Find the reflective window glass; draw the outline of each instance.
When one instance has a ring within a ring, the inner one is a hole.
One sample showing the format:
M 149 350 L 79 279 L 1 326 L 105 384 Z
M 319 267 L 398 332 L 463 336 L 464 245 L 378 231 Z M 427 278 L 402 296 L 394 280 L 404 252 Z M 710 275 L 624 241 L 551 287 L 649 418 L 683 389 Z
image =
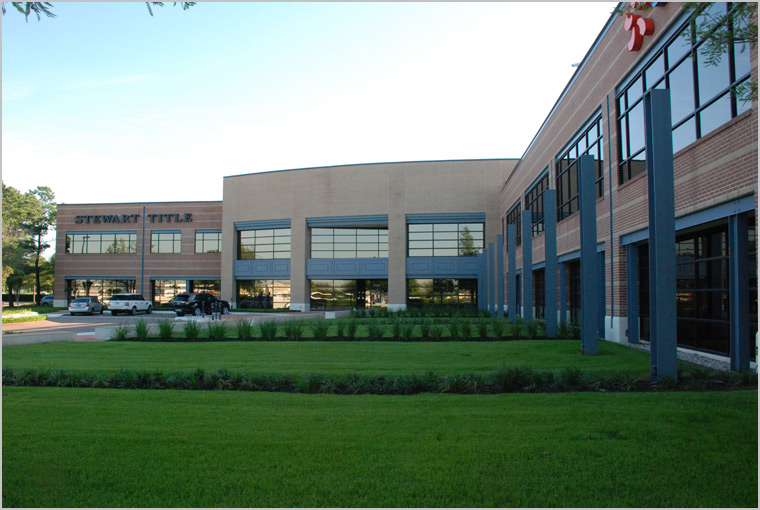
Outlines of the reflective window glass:
M 730 94 L 728 93 L 701 112 L 699 116 L 700 120 L 701 136 L 704 136 L 727 122 L 731 119 L 731 111 Z
M 704 62 L 704 57 L 697 52 L 697 57 L 699 65 L 698 71 L 698 84 L 699 104 L 703 105 L 728 88 L 731 82 L 729 71 L 729 62 L 728 58 L 723 58 L 715 65 L 709 64 Z
M 673 130 L 673 149 L 674 153 L 682 149 L 692 143 L 696 140 L 696 118 L 691 118 L 677 128 Z

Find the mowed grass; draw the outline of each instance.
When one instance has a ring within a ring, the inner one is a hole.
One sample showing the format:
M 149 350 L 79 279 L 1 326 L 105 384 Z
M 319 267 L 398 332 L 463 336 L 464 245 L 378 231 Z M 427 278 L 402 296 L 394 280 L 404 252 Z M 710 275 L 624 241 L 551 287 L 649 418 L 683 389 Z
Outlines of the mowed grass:
M 422 395 L 404 397 L 304 395 L 233 392 L 207 392 L 3 387 L 3 507 L 610 507 L 757 507 L 757 391 L 732 392 L 522 394 L 488 396 Z
M 572 367 L 595 372 L 649 375 L 649 354 L 607 342 L 599 342 L 599 354 L 595 356 L 582 356 L 579 341 L 526 340 L 522 341 L 476 342 L 300 342 L 285 341 L 265 342 L 129 342 L 57 343 L 23 346 L 3 347 L 3 368 L 20 369 L 58 369 L 107 372 L 123 369 L 175 372 L 189 372 L 199 368 L 207 370 L 227 369 L 232 372 L 343 375 L 349 373 L 372 375 L 393 375 L 419 373 L 430 371 L 450 374 L 464 372 L 485 373 L 507 366 L 530 366 L 533 370 L 548 371 Z

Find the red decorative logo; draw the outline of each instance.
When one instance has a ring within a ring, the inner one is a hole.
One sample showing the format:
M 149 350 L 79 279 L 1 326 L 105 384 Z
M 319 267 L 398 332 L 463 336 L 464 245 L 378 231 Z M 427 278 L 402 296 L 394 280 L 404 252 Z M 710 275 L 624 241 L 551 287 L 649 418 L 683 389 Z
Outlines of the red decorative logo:
M 644 36 L 653 34 L 654 30 L 654 20 L 632 13 L 635 11 L 645 11 L 653 7 L 659 7 L 663 5 L 663 2 L 629 2 L 628 6 L 622 8 L 625 18 L 624 29 L 631 32 L 631 36 L 628 45 L 628 51 L 639 51 L 643 42 Z

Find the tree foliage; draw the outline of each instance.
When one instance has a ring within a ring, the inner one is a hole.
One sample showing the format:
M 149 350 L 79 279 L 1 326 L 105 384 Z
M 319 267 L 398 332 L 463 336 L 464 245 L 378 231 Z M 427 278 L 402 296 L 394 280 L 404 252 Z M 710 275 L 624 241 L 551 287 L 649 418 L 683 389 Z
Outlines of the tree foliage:
M 3 286 L 13 293 L 13 290 L 19 290 L 25 283 L 29 284 L 29 275 L 34 275 L 34 285 L 37 302 L 41 297 L 41 279 L 44 270 L 49 270 L 41 256 L 43 251 L 50 246 L 44 238 L 55 225 L 56 217 L 56 208 L 54 192 L 48 187 L 42 186 L 24 193 L 3 183 L 2 212 Z
M 53 18 L 57 15 L 52 12 L 53 4 L 49 2 L 10 2 L 11 6 L 16 10 L 25 16 L 27 23 L 30 14 L 35 14 L 40 22 L 42 15 Z M 152 7 L 164 7 L 164 2 L 145 2 L 151 17 L 153 13 Z M 184 11 L 195 5 L 197 2 L 173 2 L 173 6 L 180 4 Z M 6 14 L 6 2 L 2 2 L 2 15 Z

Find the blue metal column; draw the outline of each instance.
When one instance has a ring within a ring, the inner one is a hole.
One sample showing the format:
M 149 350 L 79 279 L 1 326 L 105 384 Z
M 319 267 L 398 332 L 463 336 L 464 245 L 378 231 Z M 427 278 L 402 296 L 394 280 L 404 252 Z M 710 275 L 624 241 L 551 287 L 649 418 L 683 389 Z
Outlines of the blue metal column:
M 497 283 L 497 318 L 504 318 L 504 235 L 497 235 L 497 269 L 496 273 Z
M 636 245 L 630 244 L 626 246 L 627 272 L 627 290 L 628 342 L 632 344 L 638 344 L 640 339 L 639 324 L 639 298 L 638 275 L 638 253 Z
M 553 189 L 546 189 L 543 194 L 544 207 L 545 251 L 545 315 L 546 335 L 550 338 L 556 338 L 557 334 L 557 259 L 556 211 L 556 191 Z
M 565 323 L 569 322 L 567 318 L 567 289 L 566 266 L 565 262 L 559 264 L 559 268 L 560 272 L 559 276 L 560 294 L 559 301 L 560 321 Z
M 672 140 L 671 106 L 669 90 L 656 89 L 647 93 L 644 99 L 646 142 L 646 159 L 649 207 L 649 259 L 650 311 L 650 378 L 657 381 L 660 377 L 677 378 L 676 270 L 675 235 L 674 178 Z
M 495 255 L 495 250 L 494 243 L 489 243 L 488 254 L 488 274 L 489 296 L 489 300 L 488 304 L 490 317 L 494 317 L 496 310 L 496 284 Z
M 729 229 L 728 233 L 729 251 L 729 306 L 730 328 L 730 369 L 737 371 L 745 371 L 749 370 L 751 347 L 749 321 L 749 269 L 748 246 L 748 224 L 746 214 L 738 214 L 729 217 Z
M 516 266 L 516 226 L 513 224 L 507 224 L 507 246 L 508 250 L 507 287 L 508 313 L 508 319 L 514 323 L 516 319 L 517 311 Z
M 596 355 L 598 351 L 598 267 L 596 213 L 596 192 L 595 179 L 596 175 L 595 160 L 592 156 L 584 155 L 579 158 L 579 194 L 581 249 L 580 261 L 581 265 L 581 332 L 582 354 L 587 355 Z
M 603 251 L 597 253 L 599 278 L 598 281 L 599 286 L 598 291 L 598 305 L 599 309 L 598 320 L 598 330 L 601 338 L 605 338 L 605 323 L 604 319 L 606 314 L 606 299 L 605 258 L 606 253 Z
M 522 280 L 523 292 L 522 296 L 523 312 L 522 316 L 525 321 L 533 320 L 533 298 L 532 265 L 532 213 L 529 209 L 522 212 L 522 239 L 523 253 Z
M 478 310 L 484 310 L 487 305 L 486 276 L 486 258 L 487 250 L 485 247 L 482 252 L 478 255 Z

